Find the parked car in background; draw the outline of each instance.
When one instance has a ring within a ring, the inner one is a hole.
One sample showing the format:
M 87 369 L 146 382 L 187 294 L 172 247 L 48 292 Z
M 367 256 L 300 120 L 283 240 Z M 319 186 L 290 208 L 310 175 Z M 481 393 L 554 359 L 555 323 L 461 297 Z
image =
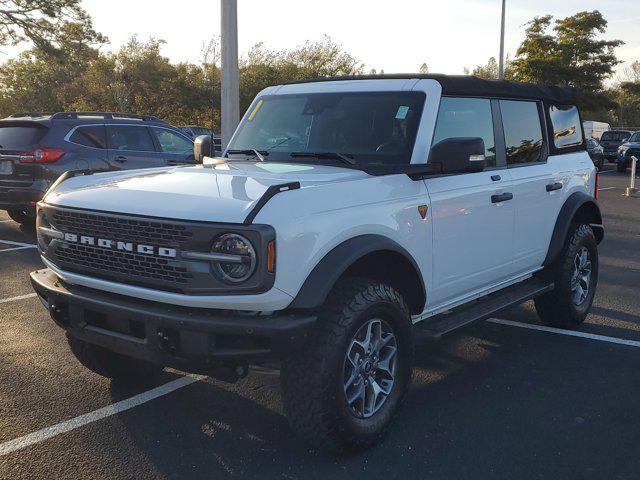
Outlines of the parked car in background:
M 0 209 L 6 210 L 11 218 L 20 223 L 27 223 L 35 217 L 35 206 L 54 181 L 66 171 L 85 171 L 96 172 L 146 168 L 195 163 L 192 140 L 178 129 L 155 117 L 106 112 L 60 112 L 52 115 L 30 114 L 19 114 L 0 120 Z
M 633 133 L 633 131 L 627 130 L 609 130 L 602 134 L 600 142 L 603 148 L 603 152 L 605 161 L 615 162 L 618 157 L 618 149 L 622 144 L 626 142 Z
M 212 156 L 221 156 L 222 152 L 222 146 L 221 135 L 213 133 L 213 131 L 204 127 L 191 125 L 179 127 L 184 133 L 190 136 L 194 141 L 196 137 L 203 135 L 211 136 L 214 151 L 211 152 Z
M 634 156 L 640 161 L 640 131 L 639 131 L 632 134 L 627 141 L 618 148 L 617 167 L 617 172 L 626 172 L 627 167 L 631 165 L 631 157 Z M 636 168 L 638 168 L 637 164 Z
M 584 121 L 583 126 L 584 134 L 586 139 L 593 138 L 597 139 L 601 139 L 602 134 L 610 129 L 610 125 L 604 122 L 590 121 Z
M 596 167 L 600 170 L 604 167 L 604 151 L 602 146 L 597 139 L 593 138 L 588 138 L 586 141 L 587 150 L 591 159 Z

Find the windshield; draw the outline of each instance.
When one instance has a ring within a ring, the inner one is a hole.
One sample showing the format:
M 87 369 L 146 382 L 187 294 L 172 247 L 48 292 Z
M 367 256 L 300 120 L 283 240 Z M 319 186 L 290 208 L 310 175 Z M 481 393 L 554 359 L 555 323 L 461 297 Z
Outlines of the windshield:
M 630 142 L 640 142 L 640 132 L 635 132 L 629 139 Z
M 380 165 L 409 163 L 425 96 L 418 92 L 355 92 L 351 93 L 331 93 L 264 96 L 254 103 L 229 146 L 229 151 L 246 151 L 254 149 L 268 154 L 267 161 L 297 162 L 310 161 L 337 164 L 345 164 L 337 158 L 326 155 L 320 156 L 306 156 L 299 153 L 338 153 L 351 159 L 357 164 Z
M 629 132 L 617 131 L 607 131 L 602 134 L 601 139 L 601 140 L 606 141 L 625 141 L 629 138 L 630 134 Z

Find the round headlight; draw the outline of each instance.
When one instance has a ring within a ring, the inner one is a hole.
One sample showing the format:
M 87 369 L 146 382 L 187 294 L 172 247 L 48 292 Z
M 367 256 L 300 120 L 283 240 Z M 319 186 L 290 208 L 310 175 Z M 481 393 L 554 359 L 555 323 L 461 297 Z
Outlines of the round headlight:
M 228 261 L 218 260 L 213 264 L 216 272 L 221 279 L 230 283 L 239 283 L 248 279 L 254 273 L 256 266 L 256 256 L 255 251 L 250 241 L 244 237 L 237 234 L 230 233 L 219 236 L 215 241 L 212 248 L 212 253 L 230 256 Z

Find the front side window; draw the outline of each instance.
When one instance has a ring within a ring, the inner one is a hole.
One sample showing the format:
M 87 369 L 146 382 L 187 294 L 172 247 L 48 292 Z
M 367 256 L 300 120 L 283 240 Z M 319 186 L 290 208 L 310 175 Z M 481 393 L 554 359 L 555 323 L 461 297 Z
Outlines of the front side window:
M 582 130 L 580 127 L 580 117 L 576 106 L 551 106 L 549 110 L 549 114 L 553 131 L 554 144 L 556 148 L 561 149 L 573 147 L 581 145 L 583 141 Z
M 500 100 L 500 105 L 505 141 L 507 164 L 512 165 L 524 164 L 541 161 L 543 143 L 542 130 L 537 102 L 527 101 Z
M 193 142 L 183 136 L 169 130 L 161 128 L 152 128 L 157 138 L 163 152 L 172 153 L 181 153 L 188 154 L 193 152 Z
M 142 126 L 116 125 L 110 125 L 107 127 L 108 137 L 108 148 L 113 150 L 155 152 L 155 147 L 151 136 L 147 128 Z
M 447 138 L 478 137 L 484 139 L 486 167 L 496 166 L 496 153 L 491 105 L 489 99 L 442 97 L 433 140 L 433 145 Z
M 106 134 L 104 125 L 97 125 L 93 126 L 85 126 L 77 128 L 68 140 L 74 143 L 94 148 L 105 149 L 106 147 Z
M 356 164 L 377 165 L 409 163 L 424 101 L 424 94 L 419 92 L 345 92 L 263 96 L 253 105 L 240 126 L 233 140 L 228 147 L 229 151 L 251 149 L 268 152 L 268 161 L 318 161 L 319 157 L 313 158 L 310 153 L 338 153 L 354 160 Z
M 640 142 L 640 132 L 634 132 L 636 133 L 632 134 L 628 141 L 631 142 Z

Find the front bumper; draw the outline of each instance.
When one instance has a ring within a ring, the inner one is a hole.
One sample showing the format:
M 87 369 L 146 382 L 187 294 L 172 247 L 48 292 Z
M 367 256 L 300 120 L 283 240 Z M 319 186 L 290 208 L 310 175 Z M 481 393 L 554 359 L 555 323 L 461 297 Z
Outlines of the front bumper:
M 71 335 L 89 343 L 102 346 L 115 352 L 158 364 L 196 373 L 207 373 L 222 366 L 256 364 L 278 360 L 290 355 L 303 345 L 317 318 L 315 314 L 278 312 L 268 315 L 249 315 L 227 310 L 214 310 L 174 306 L 130 298 L 67 284 L 48 268 L 31 273 L 31 282 L 34 289 L 50 312 L 54 321 Z

